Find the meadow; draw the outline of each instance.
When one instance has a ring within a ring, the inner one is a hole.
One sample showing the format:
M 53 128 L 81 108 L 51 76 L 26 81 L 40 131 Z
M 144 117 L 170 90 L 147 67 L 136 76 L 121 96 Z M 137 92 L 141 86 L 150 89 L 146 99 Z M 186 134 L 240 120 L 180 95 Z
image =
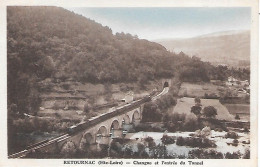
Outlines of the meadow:
M 246 121 L 250 121 L 250 104 L 224 104 L 224 105 L 228 110 L 231 114 L 235 116 L 237 114 L 239 115 L 240 119 Z
M 225 87 L 221 86 L 214 85 L 210 83 L 192 83 L 184 82 L 184 84 L 183 82 L 179 91 L 179 96 L 190 97 L 204 97 L 206 93 L 207 94 L 210 95 L 214 95 L 218 97 L 219 97 L 219 92 L 225 89 L 223 88 Z

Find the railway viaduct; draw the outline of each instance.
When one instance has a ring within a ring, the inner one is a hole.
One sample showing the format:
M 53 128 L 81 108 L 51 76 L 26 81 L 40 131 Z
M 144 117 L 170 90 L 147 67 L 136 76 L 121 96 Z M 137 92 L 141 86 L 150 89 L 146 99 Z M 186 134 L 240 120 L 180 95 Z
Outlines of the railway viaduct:
M 36 154 L 61 154 L 75 150 L 81 150 L 86 152 L 86 150 L 91 153 L 93 151 L 100 151 L 106 146 L 108 146 L 111 141 L 116 138 L 123 138 L 127 132 L 131 129 L 136 125 L 140 123 L 142 116 L 143 107 L 146 102 L 153 100 L 153 97 L 145 97 L 145 98 L 137 100 L 120 107 L 115 108 L 111 108 L 108 112 L 98 116 L 92 118 L 84 122 L 82 122 L 69 128 L 68 132 L 58 137 L 40 142 L 27 147 L 26 149 L 20 152 L 11 155 L 7 158 L 25 158 L 29 155 Z M 163 91 L 156 95 L 156 99 L 168 92 L 169 80 L 165 80 L 163 83 L 164 87 Z

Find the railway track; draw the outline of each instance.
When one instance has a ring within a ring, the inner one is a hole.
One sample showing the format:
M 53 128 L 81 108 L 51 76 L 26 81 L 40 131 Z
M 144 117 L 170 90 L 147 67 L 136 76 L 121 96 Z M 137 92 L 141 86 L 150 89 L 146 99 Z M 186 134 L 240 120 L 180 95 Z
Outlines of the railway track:
M 57 142 L 57 143 L 67 139 L 71 137 L 76 133 L 87 129 L 99 123 L 108 119 L 125 113 L 139 105 L 140 105 L 152 100 L 153 101 L 159 98 L 163 95 L 167 93 L 168 93 L 169 88 L 165 87 L 159 94 L 153 95 L 154 96 L 149 95 L 143 98 L 121 106 L 115 108 L 106 113 L 93 117 L 88 120 L 84 122 L 82 122 L 76 125 L 74 125 L 69 128 L 68 127 L 68 132 L 54 138 L 41 141 L 37 143 L 27 146 L 25 150 L 9 155 L 8 158 L 24 158 L 28 154 L 35 151 L 36 150 Z

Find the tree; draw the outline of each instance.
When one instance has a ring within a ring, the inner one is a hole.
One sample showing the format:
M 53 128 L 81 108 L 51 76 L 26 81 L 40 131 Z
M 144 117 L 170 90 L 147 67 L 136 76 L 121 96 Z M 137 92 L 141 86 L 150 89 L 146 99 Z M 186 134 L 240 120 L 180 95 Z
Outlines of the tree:
M 144 108 L 142 114 L 142 121 L 147 122 L 157 122 L 161 121 L 162 117 L 162 115 L 160 111 L 160 109 L 159 109 L 157 104 L 152 102 L 147 102 L 149 103 L 145 103 Z
M 169 136 L 165 134 L 164 134 L 162 138 L 161 137 L 161 141 L 163 145 L 174 144 L 175 142 L 174 138 Z
M 18 112 L 17 105 L 13 103 L 9 106 L 9 113 L 12 114 L 17 114 Z
M 73 157 L 77 151 L 77 149 L 75 145 L 72 141 L 69 141 L 65 143 L 62 147 L 60 154 L 61 154 L 65 157 L 67 158 L 69 157 Z
M 86 102 L 84 105 L 84 111 L 85 113 L 89 113 L 90 112 L 90 108 L 88 103 Z
M 217 114 L 217 109 L 215 107 L 211 106 L 208 106 L 204 108 L 203 111 L 203 115 L 208 118 L 215 118 L 215 117 Z
M 197 96 L 194 100 L 196 105 L 201 105 L 201 99 L 198 97 Z
M 41 101 L 40 95 L 37 89 L 33 88 L 31 88 L 29 96 L 28 95 L 29 106 L 28 108 L 29 112 L 35 115 L 36 115 L 39 109 Z
M 156 146 L 156 143 L 155 143 L 153 138 L 149 136 L 145 138 L 144 141 L 148 143 L 148 147 L 152 147 Z
M 141 88 L 141 89 L 145 89 L 146 87 L 147 82 L 148 84 L 148 77 L 145 75 L 141 75 L 138 79 L 138 83 Z
M 191 109 L 191 113 L 193 113 L 198 116 L 199 114 L 200 116 L 202 108 L 200 106 L 194 105 L 196 106 L 192 106 Z
M 185 118 L 184 124 L 183 128 L 184 126 L 184 130 L 190 131 L 194 131 L 194 130 L 198 129 L 198 121 L 197 117 L 193 114 L 188 114 Z
M 235 119 L 240 120 L 240 116 L 237 114 L 236 113 Z

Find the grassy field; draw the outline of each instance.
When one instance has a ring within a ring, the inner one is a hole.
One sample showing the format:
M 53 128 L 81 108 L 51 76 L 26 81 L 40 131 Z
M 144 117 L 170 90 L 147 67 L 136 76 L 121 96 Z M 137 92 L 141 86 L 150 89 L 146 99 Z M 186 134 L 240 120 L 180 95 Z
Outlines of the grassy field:
M 237 114 L 238 114 L 241 120 L 251 121 L 250 120 L 250 104 L 224 104 L 231 114 L 235 116 Z
M 222 120 L 232 120 L 233 118 L 233 116 L 229 113 L 228 109 L 219 102 L 219 100 L 215 99 L 201 99 L 202 109 L 207 106 L 212 106 L 216 108 L 217 110 L 217 114 L 216 118 Z M 195 105 L 194 98 L 182 97 L 184 98 L 178 99 L 177 104 L 174 108 L 173 113 L 177 112 L 178 113 L 192 114 L 191 113 L 191 107 Z
M 186 82 L 182 83 L 178 96 L 190 97 L 204 97 L 205 93 L 210 94 L 217 94 L 215 95 L 219 96 L 219 92 L 222 90 L 224 90 L 224 87 L 211 84 L 212 83 L 198 83 L 200 84 L 194 83 L 189 83 Z

